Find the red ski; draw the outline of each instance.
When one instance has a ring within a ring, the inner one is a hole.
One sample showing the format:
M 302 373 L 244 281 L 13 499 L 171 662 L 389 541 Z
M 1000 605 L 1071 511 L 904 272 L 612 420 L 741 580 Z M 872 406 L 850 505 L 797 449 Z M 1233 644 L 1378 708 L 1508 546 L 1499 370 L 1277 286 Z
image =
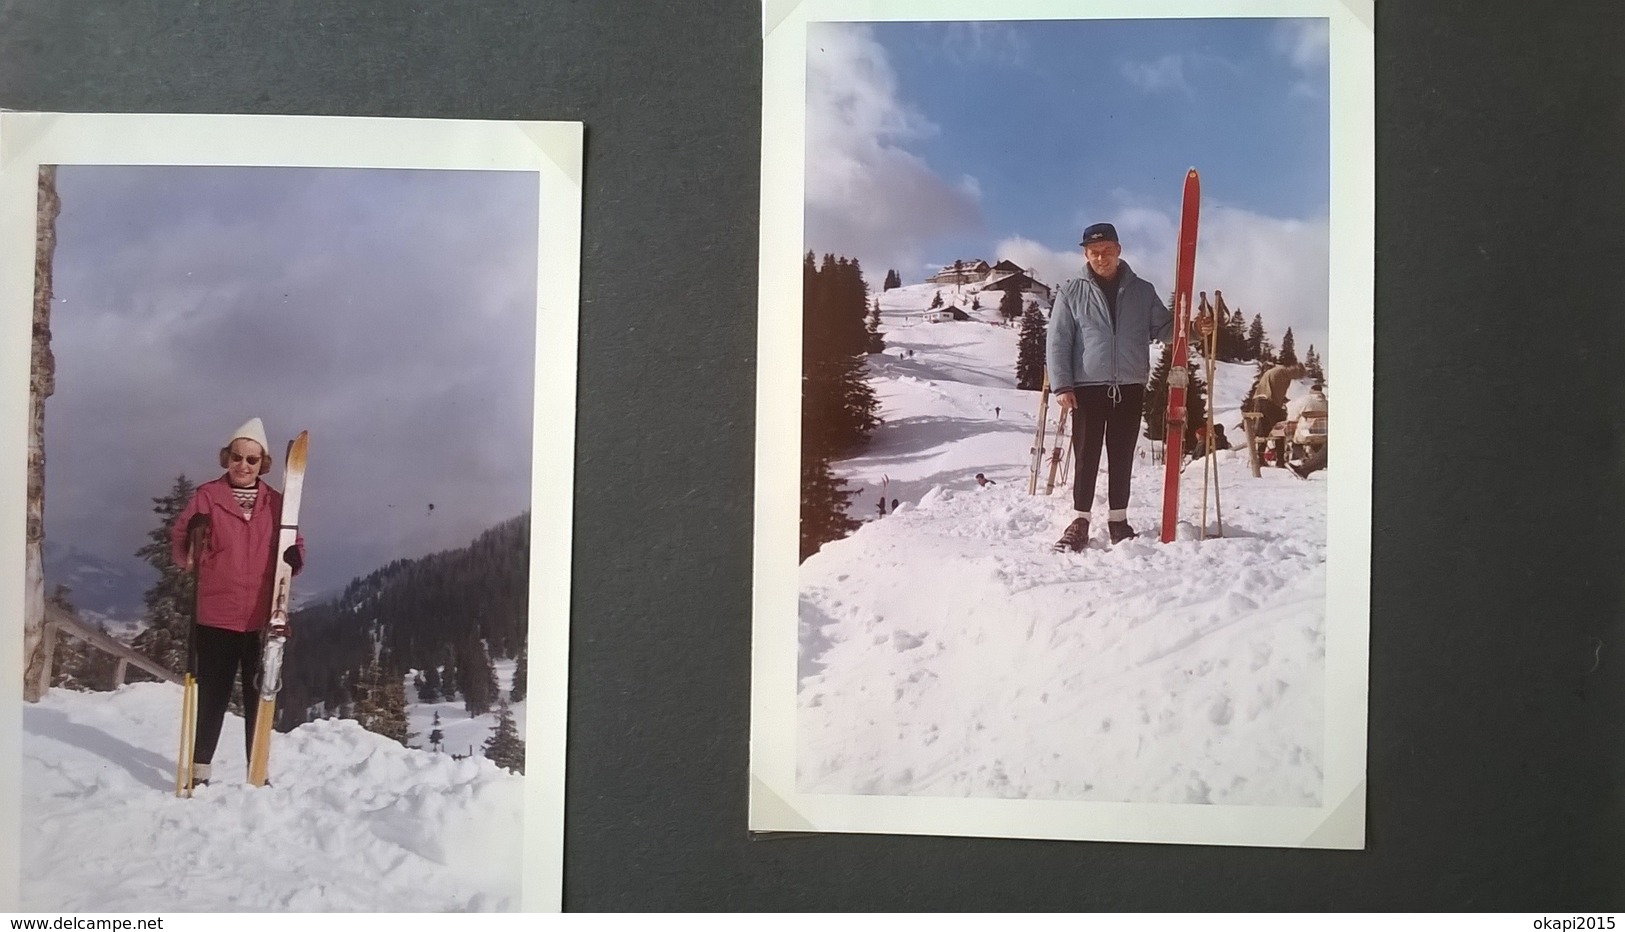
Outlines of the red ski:
M 1186 175 L 1183 192 L 1183 202 L 1178 240 L 1173 312 L 1174 322 L 1173 353 L 1168 375 L 1168 406 L 1165 421 L 1165 481 L 1161 541 L 1168 544 L 1174 540 L 1178 519 L 1179 480 L 1186 420 L 1186 392 L 1189 381 L 1189 342 L 1191 299 L 1193 289 L 1200 195 L 1199 175 L 1193 167 Z

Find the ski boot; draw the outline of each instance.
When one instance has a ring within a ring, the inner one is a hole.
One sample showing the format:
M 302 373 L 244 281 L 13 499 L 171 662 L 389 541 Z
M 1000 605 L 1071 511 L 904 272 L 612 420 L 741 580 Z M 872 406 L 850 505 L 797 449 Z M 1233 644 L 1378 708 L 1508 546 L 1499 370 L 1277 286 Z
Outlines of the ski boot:
M 1079 516 L 1066 529 L 1061 537 L 1053 546 L 1054 552 L 1081 552 L 1087 547 L 1090 525 L 1088 516 Z
M 1115 546 L 1123 541 L 1137 537 L 1137 533 L 1126 520 L 1121 521 L 1108 521 L 1108 527 L 1111 543 Z

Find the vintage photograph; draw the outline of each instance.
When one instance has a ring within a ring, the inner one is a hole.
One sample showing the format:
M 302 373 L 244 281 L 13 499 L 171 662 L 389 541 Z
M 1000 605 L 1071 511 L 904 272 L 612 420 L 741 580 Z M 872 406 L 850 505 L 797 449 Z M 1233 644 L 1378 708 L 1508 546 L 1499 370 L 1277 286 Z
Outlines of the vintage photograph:
M 1370 242 L 1368 202 L 1334 170 L 1334 127 L 1370 125 L 1369 92 L 1337 81 L 1333 37 L 1362 29 L 1340 4 L 1304 4 L 1296 17 L 1029 18 L 841 19 L 834 3 L 785 20 L 768 45 L 801 73 L 802 153 L 797 177 L 764 167 L 764 224 L 782 220 L 783 240 L 764 234 L 762 365 L 800 371 L 794 555 L 784 524 L 759 526 L 753 827 L 1360 846 L 1360 828 L 1310 842 L 1314 829 L 1363 790 L 1365 617 L 1359 604 L 1332 611 L 1328 579 L 1366 581 L 1365 557 L 1334 559 L 1330 506 L 1338 500 L 1367 522 L 1371 265 L 1333 280 Z M 1226 806 L 1294 812 L 1278 831 L 1269 815 L 1236 831 L 1216 811 Z M 785 498 L 787 476 L 767 454 L 757 494 Z M 787 254 L 792 222 L 798 220 L 799 290 Z M 1370 182 L 1369 150 L 1351 173 Z M 1342 459 L 1328 463 L 1334 428 Z
M 556 507 L 537 513 L 538 485 L 571 484 L 542 470 L 533 451 L 543 444 L 570 447 L 569 420 L 538 419 L 538 406 L 570 406 L 538 391 L 538 367 L 573 362 L 575 352 L 538 339 L 540 307 L 575 315 L 575 302 L 542 301 L 537 289 L 562 286 L 537 272 L 574 256 L 547 256 L 541 224 L 554 221 L 539 170 L 290 165 L 56 163 L 38 166 L 30 371 L 28 588 L 41 593 L 40 611 L 25 612 L 20 750 L 19 903 L 34 911 L 513 911 L 545 873 L 525 868 L 528 781 L 562 772 L 562 732 L 527 726 L 532 714 L 563 722 L 562 659 L 531 660 L 557 647 L 569 602 L 538 588 L 533 541 L 559 540 Z

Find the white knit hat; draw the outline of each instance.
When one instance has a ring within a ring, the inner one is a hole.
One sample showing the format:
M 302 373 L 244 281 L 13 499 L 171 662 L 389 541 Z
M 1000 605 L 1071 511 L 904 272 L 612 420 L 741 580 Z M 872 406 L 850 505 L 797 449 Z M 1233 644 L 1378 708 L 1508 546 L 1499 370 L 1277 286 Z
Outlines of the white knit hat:
M 261 418 L 255 417 L 249 419 L 232 434 L 226 445 L 228 448 L 231 443 L 240 438 L 252 440 L 259 444 L 263 451 L 269 452 L 269 445 Z

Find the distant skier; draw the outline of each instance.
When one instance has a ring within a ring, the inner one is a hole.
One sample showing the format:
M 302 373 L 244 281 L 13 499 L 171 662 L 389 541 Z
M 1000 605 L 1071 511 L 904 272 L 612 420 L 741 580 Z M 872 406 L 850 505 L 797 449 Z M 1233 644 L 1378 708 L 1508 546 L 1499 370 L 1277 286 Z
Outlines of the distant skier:
M 1001 410 L 999 406 L 995 406 L 995 415 L 997 420 L 1000 415 L 1000 410 Z
M 218 452 L 218 461 L 226 474 L 197 486 L 195 494 L 170 527 L 171 557 L 176 566 L 186 566 L 187 533 L 195 515 L 208 518 L 209 540 L 197 562 L 194 664 L 198 688 L 197 727 L 193 753 L 192 786 L 208 785 L 212 761 L 235 681 L 240 673 L 245 714 L 245 758 L 250 750 L 259 698 L 256 680 L 260 665 L 262 634 L 269 621 L 283 495 L 260 479 L 272 466 L 262 420 L 254 417 L 242 425 Z M 298 573 L 303 566 L 304 544 L 302 536 L 280 556 Z
M 1108 463 L 1108 528 L 1113 544 L 1137 536 L 1127 519 L 1135 447 L 1140 430 L 1146 383 L 1150 374 L 1149 348 L 1151 340 L 1169 341 L 1173 335 L 1173 315 L 1160 299 L 1156 286 L 1138 276 L 1121 257 L 1121 247 L 1114 225 L 1100 222 L 1085 229 L 1081 241 L 1085 266 L 1083 275 L 1064 284 L 1058 291 L 1047 327 L 1047 365 L 1061 411 L 1074 412 L 1075 479 L 1073 484 L 1075 517 L 1055 545 L 1057 551 L 1082 551 L 1086 546 L 1103 443 Z
M 974 478 L 978 484 L 979 488 L 984 488 L 991 485 L 996 484 L 996 482 L 985 477 L 984 473 L 977 473 Z

